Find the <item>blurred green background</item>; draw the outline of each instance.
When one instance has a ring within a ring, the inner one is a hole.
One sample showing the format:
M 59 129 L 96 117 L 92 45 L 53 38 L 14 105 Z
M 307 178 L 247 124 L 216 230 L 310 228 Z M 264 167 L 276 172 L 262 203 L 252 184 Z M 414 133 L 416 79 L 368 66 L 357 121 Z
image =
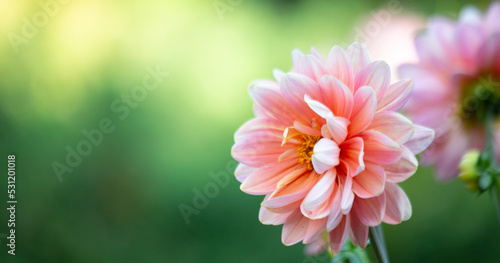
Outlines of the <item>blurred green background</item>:
M 247 93 L 248 84 L 255 79 L 272 78 L 272 69 L 279 68 L 286 71 L 291 68 L 291 51 L 296 47 L 307 53 L 313 45 L 325 55 L 332 45 L 352 42 L 356 28 L 364 30 L 359 21 L 373 20 L 373 12 L 386 9 L 389 2 L 361 1 L 272 1 L 228 0 L 214 1 L 116 0 L 28 1 L 0 0 L 0 124 L 4 179 L 0 180 L 0 201 L 5 209 L 0 209 L 0 262 L 324 262 L 304 257 L 302 244 L 287 247 L 281 244 L 281 227 L 265 226 L 258 221 L 258 210 L 262 198 L 244 194 L 231 174 L 229 185 L 218 188 L 202 209 L 197 209 L 187 224 L 178 207 L 182 204 L 192 207 L 196 192 L 215 185 L 210 173 L 232 173 L 235 164 L 230 155 L 234 131 L 245 121 L 252 117 L 251 102 Z M 418 173 L 402 185 L 413 204 L 413 218 L 397 226 L 383 226 L 392 262 L 498 262 L 500 247 L 500 228 L 497 223 L 492 200 L 486 194 L 479 197 L 466 191 L 460 182 L 436 183 L 431 168 L 421 168 Z M 54 161 L 66 165 L 67 147 L 74 149 L 86 138 L 82 131 L 97 129 L 104 118 L 110 119 L 114 128 L 69 172 L 64 173 L 59 181 L 53 168 Z M 7 255 L 7 154 L 16 154 L 17 173 L 16 256 Z M 440 12 L 454 19 L 466 1 L 401 1 L 396 3 L 404 10 L 399 15 L 425 18 Z M 130 108 L 127 116 L 111 108 L 114 102 L 134 92 L 148 74 L 148 68 L 159 68 L 169 74 L 157 88 L 141 93 L 141 101 Z M 392 52 L 402 49 L 392 37 L 381 36 L 397 22 L 395 15 L 371 41 L 383 41 Z M 484 11 L 489 1 L 473 1 Z

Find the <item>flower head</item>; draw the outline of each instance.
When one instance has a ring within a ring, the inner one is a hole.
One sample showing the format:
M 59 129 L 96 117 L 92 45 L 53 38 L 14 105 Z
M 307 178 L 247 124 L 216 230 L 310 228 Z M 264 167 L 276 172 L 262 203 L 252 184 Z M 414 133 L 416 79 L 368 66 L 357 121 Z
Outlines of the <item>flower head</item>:
M 408 198 L 397 184 L 413 175 L 418 165 L 415 155 L 425 149 L 433 140 L 433 131 L 415 124 L 397 112 L 409 98 L 412 88 L 412 80 L 403 80 L 390 85 L 390 70 L 388 65 L 381 61 L 371 62 L 365 46 L 355 42 L 345 50 L 337 46 L 333 47 L 325 60 L 314 48 L 311 55 L 305 55 L 296 50 L 292 52 L 293 70 L 286 74 L 277 70 L 273 71 L 276 81 L 257 81 L 251 84 L 249 92 L 254 104 L 255 118 L 247 122 L 236 132 L 232 155 L 240 163 L 235 172 L 244 192 L 255 195 L 265 195 L 259 215 L 260 221 L 265 224 L 283 225 L 282 242 L 288 246 L 299 242 L 310 243 L 316 240 L 326 228 L 329 234 L 330 245 L 333 253 L 339 253 L 348 235 L 353 244 L 365 247 L 368 239 L 368 227 L 383 223 L 396 224 L 411 217 L 411 208 Z
M 488 114 L 493 114 L 495 118 L 500 116 L 500 2 L 494 2 L 483 16 L 476 8 L 469 6 L 463 9 L 457 22 L 443 17 L 436 17 L 430 20 L 427 29 L 415 38 L 415 44 L 419 59 L 419 63 L 400 66 L 400 72 L 403 77 L 410 77 L 414 80 L 415 85 L 412 97 L 405 108 L 416 123 L 433 128 L 436 132 L 436 138 L 430 150 L 426 152 L 422 160 L 424 163 L 435 164 L 438 179 L 447 180 L 455 178 L 458 174 L 457 168 L 463 155 L 470 149 L 483 149 L 485 145 L 484 122 Z M 500 143 L 496 144 L 496 152 L 500 151 Z

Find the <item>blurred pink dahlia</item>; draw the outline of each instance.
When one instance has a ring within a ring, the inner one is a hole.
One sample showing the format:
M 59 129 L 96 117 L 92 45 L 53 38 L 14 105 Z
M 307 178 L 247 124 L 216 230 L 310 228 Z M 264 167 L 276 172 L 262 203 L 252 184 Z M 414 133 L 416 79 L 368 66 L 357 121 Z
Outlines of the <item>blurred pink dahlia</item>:
M 434 134 L 432 130 L 416 125 L 396 112 L 407 102 L 412 90 L 412 80 L 403 80 L 390 85 L 390 70 L 388 65 L 381 61 L 371 62 L 365 46 L 355 42 L 345 50 L 337 46 L 333 47 L 325 60 L 314 48 L 311 55 L 303 55 L 298 49 L 292 52 L 293 70 L 286 74 L 277 70 L 273 71 L 276 81 L 257 81 L 251 84 L 249 92 L 254 104 L 255 118 L 245 123 L 235 134 L 235 143 L 232 148 L 232 156 L 240 163 L 235 172 L 244 192 L 254 195 L 266 195 L 259 213 L 259 219 L 264 224 L 283 225 L 282 241 L 286 246 L 302 241 L 307 244 L 315 241 L 325 229 L 329 232 L 329 241 L 333 253 L 339 253 L 348 235 L 353 244 L 365 247 L 367 243 L 369 226 L 378 226 L 381 222 L 397 224 L 411 217 L 411 205 L 405 193 L 397 184 L 413 175 L 418 165 L 415 154 L 420 153 L 431 143 Z
M 422 163 L 435 164 L 438 179 L 443 180 L 453 179 L 458 175 L 457 168 L 463 155 L 471 148 L 481 149 L 485 147 L 484 119 L 489 106 L 500 110 L 500 2 L 494 2 L 483 16 L 476 8 L 469 6 L 463 9 L 457 21 L 442 17 L 434 17 L 429 21 L 427 29 L 415 38 L 415 44 L 419 63 L 402 65 L 399 69 L 401 77 L 411 77 L 414 81 L 415 85 L 412 97 L 405 108 L 412 119 L 415 123 L 433 128 L 436 132 L 436 138 L 428 151 L 423 155 Z M 496 152 L 500 152 L 500 144 L 497 140 Z

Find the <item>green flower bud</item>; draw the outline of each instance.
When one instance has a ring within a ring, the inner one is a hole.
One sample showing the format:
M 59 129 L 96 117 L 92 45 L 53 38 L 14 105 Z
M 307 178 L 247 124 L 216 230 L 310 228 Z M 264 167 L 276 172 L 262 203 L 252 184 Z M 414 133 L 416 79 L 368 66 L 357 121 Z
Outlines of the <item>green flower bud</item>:
M 460 173 L 458 178 L 464 182 L 467 189 L 471 191 L 479 191 L 479 179 L 480 175 L 477 166 L 478 161 L 480 156 L 480 152 L 476 150 L 468 152 L 463 156 L 458 168 L 459 168 Z

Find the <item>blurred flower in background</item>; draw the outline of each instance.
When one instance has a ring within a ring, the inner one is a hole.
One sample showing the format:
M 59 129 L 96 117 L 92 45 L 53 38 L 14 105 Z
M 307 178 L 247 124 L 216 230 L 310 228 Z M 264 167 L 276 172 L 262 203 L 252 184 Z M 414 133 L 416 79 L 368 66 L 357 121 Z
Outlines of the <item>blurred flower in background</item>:
M 345 50 L 337 46 L 333 47 L 325 60 L 314 48 L 311 55 L 303 55 L 298 49 L 292 52 L 293 70 L 286 74 L 277 70 L 273 71 L 276 81 L 257 81 L 251 84 L 249 92 L 253 101 L 255 118 L 245 123 L 235 134 L 235 143 L 232 149 L 232 156 L 240 163 L 235 173 L 243 192 L 255 195 L 266 195 L 259 214 L 260 221 L 265 224 L 283 225 L 282 242 L 287 246 L 302 241 L 305 245 L 318 239 L 326 228 L 329 233 L 329 243 L 333 254 L 339 253 L 348 236 L 353 244 L 365 248 L 367 244 L 369 227 L 377 226 L 382 222 L 395 225 L 411 217 L 411 205 L 406 195 L 397 183 L 404 181 L 414 174 L 419 164 L 414 156 L 422 151 L 432 142 L 434 131 L 413 123 L 396 112 L 408 101 L 412 88 L 412 81 L 408 79 L 390 84 L 390 67 L 383 61 L 371 61 L 365 46 L 355 42 Z
M 457 21 L 439 16 L 432 18 L 426 30 L 417 36 L 415 40 L 415 45 L 419 60 L 417 63 L 403 65 L 399 68 L 402 77 L 410 77 L 414 79 L 415 85 L 412 97 L 405 108 L 416 123 L 433 128 L 436 132 L 436 140 L 430 148 L 424 155 L 423 162 L 427 164 L 435 164 L 436 168 L 437 178 L 441 180 L 449 180 L 458 177 L 458 166 L 463 155 L 471 148 L 484 149 L 486 142 L 485 124 L 487 116 L 491 112 L 495 122 L 500 112 L 500 2 L 493 2 L 483 16 L 477 8 L 470 6 L 464 7 Z M 495 151 L 500 153 L 500 141 L 496 140 Z M 496 134 L 500 135 L 498 128 Z M 500 160 L 500 154 L 496 158 Z

